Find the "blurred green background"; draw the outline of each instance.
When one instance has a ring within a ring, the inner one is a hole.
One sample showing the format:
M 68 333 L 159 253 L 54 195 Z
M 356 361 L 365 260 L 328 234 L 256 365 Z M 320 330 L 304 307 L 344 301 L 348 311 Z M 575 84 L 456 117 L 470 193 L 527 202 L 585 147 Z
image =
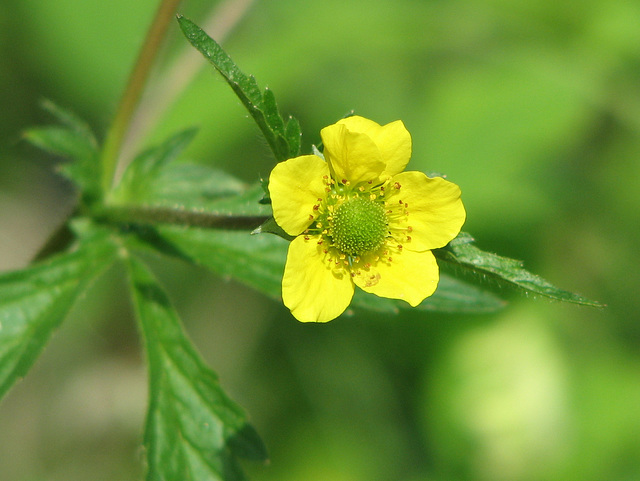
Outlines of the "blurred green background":
M 640 216 L 640 2 L 625 0 L 565 2 L 546 0 L 391 0 L 241 1 L 225 2 L 209 31 L 220 38 L 232 27 L 222 43 L 242 69 L 273 89 L 284 111 L 301 119 L 306 149 L 319 140 L 318 131 L 351 110 L 382 123 L 403 119 L 415 142 L 411 169 L 442 172 L 461 186 L 468 215 L 466 227 L 481 248 L 524 260 L 528 268 L 562 287 L 608 304 L 604 311 L 524 298 L 501 291 L 511 302 L 505 310 L 489 316 L 407 314 L 398 318 L 360 314 L 323 325 L 299 325 L 282 306 L 238 284 L 173 261 L 155 264 L 191 335 L 231 396 L 245 408 L 271 451 L 270 466 L 246 464 L 252 479 L 285 481 L 614 480 L 640 480 L 640 309 L 638 255 Z M 150 0 L 4 0 L 0 5 L 0 270 L 24 267 L 73 206 L 73 190 L 51 172 L 57 161 L 20 141 L 21 129 L 51 120 L 38 108 L 39 99 L 48 98 L 86 118 L 102 136 L 109 122 L 157 2 Z M 27 377 L 0 404 L 0 478 L 4 481 L 141 480 L 141 436 L 146 399 L 145 373 L 121 271 L 114 269 L 100 280 L 74 310 Z M 190 125 L 202 128 L 188 156 L 227 169 L 249 183 L 268 173 L 274 163 L 265 143 L 226 84 L 207 66 L 188 83 L 190 64 L 173 67 L 187 48 L 175 25 L 147 99 L 148 134 L 136 134 L 140 147 Z M 216 1 L 185 0 L 181 12 L 205 26 Z M 176 100 L 160 117 L 152 111 L 172 99 L 171 87 L 178 89 Z

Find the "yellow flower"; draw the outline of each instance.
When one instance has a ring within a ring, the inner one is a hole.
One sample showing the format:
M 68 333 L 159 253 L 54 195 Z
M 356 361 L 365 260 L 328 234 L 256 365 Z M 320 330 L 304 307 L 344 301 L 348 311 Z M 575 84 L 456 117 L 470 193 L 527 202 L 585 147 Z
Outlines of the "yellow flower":
M 315 155 L 300 156 L 277 164 L 270 175 L 269 188 L 275 221 L 290 235 L 295 236 L 289 247 L 282 285 L 283 302 L 297 319 L 304 322 L 327 322 L 339 316 L 350 305 L 355 285 L 365 291 L 383 297 L 401 299 L 415 307 L 436 290 L 439 278 L 439 270 L 431 249 L 443 247 L 458 234 L 465 220 L 465 213 L 458 186 L 439 177 L 431 178 L 420 172 L 403 172 L 411 156 L 411 137 L 401 120 L 383 126 L 359 116 L 352 116 L 321 130 L 325 159 Z

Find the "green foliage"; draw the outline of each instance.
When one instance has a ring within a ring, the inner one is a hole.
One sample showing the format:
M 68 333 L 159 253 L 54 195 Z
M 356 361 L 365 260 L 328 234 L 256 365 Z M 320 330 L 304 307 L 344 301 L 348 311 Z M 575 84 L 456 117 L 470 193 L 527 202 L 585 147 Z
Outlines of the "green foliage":
M 220 46 L 199 27 L 185 17 L 179 16 L 178 21 L 182 30 L 189 42 L 205 56 L 225 79 L 251 115 L 262 132 L 276 159 L 282 161 L 298 155 L 300 151 L 300 125 L 296 119 L 290 117 L 285 124 L 278 110 L 273 92 L 267 88 L 262 93 L 254 77 L 245 75 Z
M 26 130 L 23 135 L 26 140 L 47 152 L 67 159 L 67 163 L 61 166 L 60 171 L 63 175 L 76 184 L 83 196 L 86 203 L 91 203 L 100 196 L 100 184 L 99 173 L 96 167 L 98 161 L 99 151 L 98 144 L 90 128 L 86 123 L 71 112 L 56 105 L 50 101 L 43 101 L 42 106 L 60 123 L 43 127 L 34 127 Z
M 131 256 L 128 260 L 130 280 L 136 314 L 143 337 L 149 368 L 150 398 L 144 440 L 147 450 L 148 480 L 207 480 L 211 479 L 237 481 L 245 479 L 236 461 L 237 456 L 263 461 L 267 458 L 266 449 L 252 427 L 247 422 L 243 411 L 229 399 L 219 385 L 217 377 L 204 363 L 185 334 L 178 318 L 162 288 L 141 261 Z
M 81 191 L 78 219 L 72 220 L 77 238 L 73 248 L 41 264 L 0 277 L 0 396 L 28 371 L 52 333 L 93 279 L 119 258 L 128 266 L 131 294 L 148 361 L 149 381 L 149 402 L 144 441 L 147 451 L 147 479 L 176 481 L 213 479 L 236 481 L 245 479 L 238 465 L 238 456 L 261 461 L 267 458 L 265 447 L 242 411 L 223 391 L 215 374 L 204 363 L 184 331 L 177 314 L 157 280 L 138 256 L 141 251 L 165 254 L 204 267 L 223 277 L 235 279 L 279 301 L 281 294 L 281 280 L 290 238 L 273 222 L 270 207 L 264 197 L 264 184 L 247 185 L 213 167 L 185 162 L 181 155 L 197 133 L 195 129 L 184 130 L 135 157 L 126 169 L 117 187 L 102 193 L 99 176 L 100 149 L 88 126 L 70 113 L 47 102 L 46 108 L 56 117 L 60 125 L 28 129 L 23 136 L 33 144 L 70 161 L 60 169 Z M 254 77 L 245 75 L 215 41 L 189 20 L 180 16 L 178 22 L 188 41 L 206 57 L 229 84 L 260 129 L 278 162 L 300 154 L 300 123 L 290 116 L 285 123 L 271 89 L 260 90 Z M 489 277 L 521 291 L 558 300 L 593 306 L 600 304 L 555 287 L 525 270 L 520 262 L 479 250 L 468 234 L 462 234 L 448 246 L 435 252 L 440 263 L 452 265 L 481 279 Z M 503 301 L 482 286 L 473 285 L 443 273 L 436 293 L 416 309 L 425 312 L 472 313 L 493 312 L 505 306 Z M 354 297 L 350 313 L 367 311 L 393 315 L 410 308 L 405 302 L 369 296 L 359 291 Z
M 140 154 L 130 163 L 117 187 L 111 194 L 109 199 L 109 203 L 145 203 L 153 189 L 160 171 L 180 154 L 197 133 L 197 129 L 189 129 L 170 138 L 161 145 L 150 149 Z
M 462 233 L 445 248 L 437 250 L 436 254 L 439 259 L 471 273 L 478 278 L 483 279 L 488 277 L 504 285 L 508 285 L 513 288 L 526 294 L 540 295 L 554 300 L 563 301 L 594 307 L 604 307 L 599 303 L 585 298 L 576 294 L 557 288 L 539 276 L 531 273 L 523 268 L 522 262 L 483 251 L 473 245 L 474 238 L 466 233 Z
M 83 293 L 94 278 L 111 265 L 115 258 L 115 246 L 105 235 L 95 235 L 82 241 L 75 250 L 60 254 L 44 263 L 0 276 L 0 398 L 18 380 L 25 375 L 42 350 L 54 330 L 64 319 L 78 297 Z

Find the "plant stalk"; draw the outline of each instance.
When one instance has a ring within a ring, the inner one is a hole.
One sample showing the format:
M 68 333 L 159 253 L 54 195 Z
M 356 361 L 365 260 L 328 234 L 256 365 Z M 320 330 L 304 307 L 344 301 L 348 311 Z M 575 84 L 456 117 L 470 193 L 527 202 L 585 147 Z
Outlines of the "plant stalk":
M 148 77 L 170 23 L 181 0 L 161 0 L 160 4 L 148 32 L 130 76 L 113 121 L 107 133 L 102 151 L 101 160 L 102 173 L 101 182 L 103 193 L 107 193 L 111 188 L 119 159 L 123 141 L 143 92 Z
M 188 227 L 211 228 L 217 228 L 235 230 L 252 230 L 268 220 L 269 216 L 238 216 L 220 215 L 202 211 L 170 207 L 156 207 L 123 205 L 104 207 L 102 211 L 98 212 L 96 217 L 107 223 L 142 225 L 172 224 Z

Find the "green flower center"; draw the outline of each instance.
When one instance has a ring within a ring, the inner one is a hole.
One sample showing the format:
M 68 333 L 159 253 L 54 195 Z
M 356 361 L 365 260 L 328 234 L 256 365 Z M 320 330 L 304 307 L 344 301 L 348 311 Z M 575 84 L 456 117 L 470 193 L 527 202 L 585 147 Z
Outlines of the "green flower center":
M 342 253 L 353 256 L 359 256 L 377 249 L 382 246 L 388 231 L 386 214 L 382 205 L 366 198 L 353 198 L 340 205 L 332 216 L 331 229 L 333 243 Z

